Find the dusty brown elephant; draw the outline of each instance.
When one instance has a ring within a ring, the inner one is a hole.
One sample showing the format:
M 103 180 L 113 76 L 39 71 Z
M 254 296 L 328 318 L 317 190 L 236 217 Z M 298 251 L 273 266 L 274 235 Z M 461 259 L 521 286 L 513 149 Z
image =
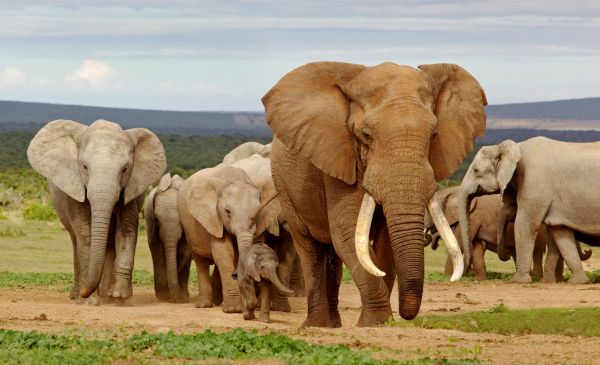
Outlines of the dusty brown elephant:
M 212 307 L 216 302 L 209 274 L 209 266 L 214 263 L 218 267 L 222 283 L 223 311 L 227 313 L 242 312 L 238 283 L 230 275 L 235 271 L 238 254 L 244 247 L 253 244 L 255 238 L 267 230 L 272 233 L 278 233 L 277 211 L 273 208 L 272 199 L 274 194 L 263 180 L 251 180 L 242 169 L 220 165 L 216 167 L 201 170 L 191 176 L 182 184 L 178 194 L 177 204 L 186 239 L 192 249 L 198 275 L 199 296 L 196 303 L 196 307 Z
M 502 207 L 502 198 L 500 194 L 479 196 L 472 200 L 469 211 L 470 229 L 470 237 L 472 244 L 472 262 L 470 267 L 473 271 L 476 279 L 481 280 L 487 279 L 486 263 L 484 257 L 486 250 L 497 252 L 497 229 Z M 461 242 L 461 232 L 458 213 L 460 186 L 439 189 L 434 195 L 442 209 L 450 226 L 452 227 L 456 237 Z M 533 254 L 533 268 L 532 275 L 538 278 L 542 278 L 544 269 L 543 258 L 547 243 L 547 233 L 544 225 L 536 238 Z M 506 228 L 505 244 L 511 258 L 516 259 L 513 225 L 509 224 Z M 563 262 L 561 257 L 554 268 L 549 268 L 555 271 L 555 275 L 545 275 L 549 277 L 563 278 Z M 426 213 L 425 220 L 425 227 L 431 230 L 436 230 L 430 218 Z M 449 257 L 446 262 L 445 274 L 450 275 L 452 271 L 452 264 Z M 580 251 L 580 257 L 584 260 L 588 259 L 593 253 L 589 250 L 584 253 Z M 433 246 L 437 246 L 435 241 L 439 239 L 439 235 L 434 233 Z M 464 250 L 464 246 L 460 248 Z
M 120 299 L 128 299 L 132 294 L 131 280 L 138 229 L 138 216 L 143 204 L 145 189 L 161 177 L 166 167 L 166 160 L 163 146 L 155 134 L 144 128 L 122 129 L 118 124 L 103 120 L 98 120 L 89 126 L 68 120 L 56 120 L 43 127 L 32 140 L 27 151 L 28 158 L 33 168 L 48 179 L 50 195 L 58 216 L 70 235 L 74 251 L 74 265 L 75 281 L 70 297 L 74 299 L 79 296 L 87 299 L 100 286 L 100 295 Z
M 339 327 L 338 296 L 344 260 L 360 292 L 362 307 L 358 326 L 380 325 L 392 317 L 389 295 L 397 272 L 399 289 L 399 312 L 404 319 L 412 319 L 418 314 L 422 296 L 424 276 L 423 218 L 426 207 L 434 210 L 439 230 L 448 233 L 450 228 L 442 223 L 443 213 L 430 200 L 436 188 L 436 182 L 454 171 L 472 148 L 474 138 L 485 130 L 485 95 L 479 84 L 467 71 L 456 65 L 446 64 L 424 65 L 415 68 L 386 63 L 371 67 L 337 62 L 317 62 L 302 66 L 285 75 L 263 98 L 267 121 L 275 136 L 271 153 L 274 182 L 302 265 L 308 302 L 308 311 L 304 326 Z M 457 243 L 453 249 L 460 250 Z

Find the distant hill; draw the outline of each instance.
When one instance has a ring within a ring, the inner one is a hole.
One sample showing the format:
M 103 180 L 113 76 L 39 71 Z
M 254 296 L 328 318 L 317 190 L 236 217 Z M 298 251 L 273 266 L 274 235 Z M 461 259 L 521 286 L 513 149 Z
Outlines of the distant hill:
M 119 122 L 124 128 L 139 127 L 146 127 L 158 133 L 189 135 L 241 135 L 267 137 L 272 134 L 264 122 L 264 114 L 260 112 L 189 112 L 98 107 L 9 101 L 0 101 L 0 131 L 36 131 L 47 122 L 57 119 L 70 119 L 89 124 L 98 119 L 105 119 Z M 491 105 L 486 108 L 488 119 L 488 130 L 495 129 L 562 130 L 600 130 L 600 98 L 593 98 L 499 105 Z
M 257 112 L 188 112 L 113 108 L 54 104 L 8 101 L 0 101 L 0 131 L 36 131 L 49 121 L 60 119 L 69 119 L 88 124 L 98 119 L 104 119 L 118 122 L 123 128 L 146 127 L 158 133 L 164 133 L 190 135 L 229 135 L 233 134 L 263 136 L 270 136 L 271 132 L 264 122 L 263 113 Z

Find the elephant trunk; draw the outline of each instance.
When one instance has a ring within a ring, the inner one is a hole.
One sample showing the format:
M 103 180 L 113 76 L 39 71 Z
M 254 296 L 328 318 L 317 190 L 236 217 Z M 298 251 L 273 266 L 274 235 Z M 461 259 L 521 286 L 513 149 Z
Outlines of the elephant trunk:
M 239 255 L 243 252 L 253 244 L 254 240 L 254 236 L 253 232 L 249 231 L 246 231 L 236 234 L 237 243 Z
M 101 281 L 105 258 L 108 234 L 113 210 L 119 193 L 102 193 L 96 192 L 92 187 L 88 192 L 88 199 L 90 200 L 91 212 L 91 241 L 87 274 L 80 290 L 80 296 L 87 299 L 98 287 Z M 109 182 L 105 182 L 103 191 Z M 111 182 L 109 186 L 115 184 Z
M 171 300 L 177 300 L 179 297 L 178 267 L 177 262 L 177 247 L 180 238 L 174 235 L 167 234 L 164 240 L 163 239 L 164 244 L 167 279 L 170 297 Z
M 286 287 L 280 280 L 275 271 L 271 272 L 270 272 L 266 278 L 272 283 L 275 288 L 280 294 L 289 296 L 294 294 L 294 291 Z
M 472 245 L 470 233 L 469 208 L 474 194 L 477 190 L 477 186 L 473 184 L 462 185 L 459 191 L 458 204 L 458 209 L 460 228 L 461 232 L 464 262 L 465 268 L 469 268 L 471 259 Z

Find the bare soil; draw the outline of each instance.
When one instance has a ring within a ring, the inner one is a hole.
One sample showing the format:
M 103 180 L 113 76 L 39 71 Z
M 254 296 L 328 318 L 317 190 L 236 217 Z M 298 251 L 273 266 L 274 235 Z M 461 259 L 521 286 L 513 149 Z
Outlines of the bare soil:
M 599 363 L 600 357 L 597 338 L 538 335 L 511 336 L 491 334 L 474 334 L 448 330 L 429 330 L 417 328 L 355 328 L 360 311 L 360 300 L 355 284 L 342 284 L 340 299 L 340 310 L 344 327 L 337 329 L 299 328 L 305 317 L 306 298 L 291 298 L 292 313 L 271 312 L 272 323 L 268 324 L 257 321 L 243 321 L 241 314 L 224 314 L 220 308 L 196 309 L 193 303 L 194 295 L 189 304 L 174 304 L 158 302 L 150 286 L 135 286 L 134 297 L 125 304 L 105 304 L 98 307 L 74 304 L 68 297 L 68 293 L 59 291 L 55 288 L 39 288 L 0 289 L 0 327 L 21 330 L 35 330 L 53 333 L 78 333 L 101 337 L 120 337 L 143 331 L 189 333 L 211 329 L 219 331 L 240 327 L 276 332 L 320 344 L 344 344 L 354 347 L 372 347 L 381 350 L 381 356 L 402 359 L 416 359 L 426 357 L 472 358 L 495 364 L 518 363 Z M 426 283 L 421 313 L 439 313 L 488 309 L 499 303 L 504 303 L 510 308 L 600 306 L 600 285 L 537 284 L 514 284 L 502 282 L 472 283 Z M 590 319 L 590 325 L 600 325 L 600 319 Z M 397 309 L 397 300 L 394 294 L 393 307 Z

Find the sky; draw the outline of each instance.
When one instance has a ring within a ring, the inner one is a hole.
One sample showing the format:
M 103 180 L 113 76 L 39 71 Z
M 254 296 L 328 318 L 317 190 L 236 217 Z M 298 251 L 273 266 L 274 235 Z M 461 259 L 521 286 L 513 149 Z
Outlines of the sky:
M 495 1 L 485 0 L 345 0 L 323 1 L 277 0 L 190 1 L 126 0 L 0 0 L 0 99 L 100 106 L 174 110 L 211 110 L 262 111 L 261 97 L 286 73 L 307 62 L 326 60 L 374 65 L 388 61 L 415 67 L 421 64 L 445 62 L 460 64 L 477 78 L 485 90 L 490 104 L 498 104 L 600 96 L 600 0 L 548 0 Z

